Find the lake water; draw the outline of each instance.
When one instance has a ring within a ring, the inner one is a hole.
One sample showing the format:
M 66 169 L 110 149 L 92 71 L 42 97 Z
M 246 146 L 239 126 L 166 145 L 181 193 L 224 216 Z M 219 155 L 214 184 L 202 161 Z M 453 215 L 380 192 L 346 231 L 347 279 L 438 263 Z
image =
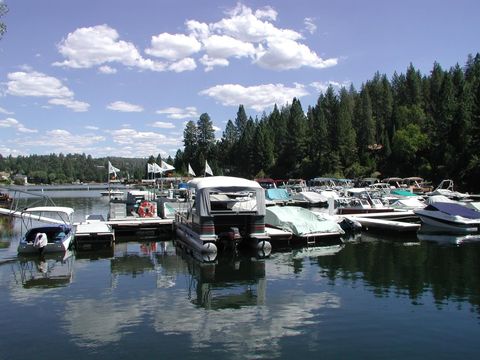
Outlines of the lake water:
M 0 359 L 132 359 L 174 358 L 185 359 L 237 358 L 242 359 L 280 358 L 365 359 L 477 359 L 480 352 L 480 244 L 468 243 L 457 245 L 418 240 L 416 235 L 385 236 L 366 233 L 336 249 L 316 249 L 308 251 L 274 252 L 268 259 L 260 260 L 243 254 L 220 256 L 215 264 L 200 263 L 177 248 L 171 239 L 135 239 L 117 244 L 112 253 L 68 254 L 66 258 L 28 259 L 17 257 L 16 250 L 19 237 L 19 224 L 2 224 L 0 240 Z M 75 207 L 77 221 L 91 213 L 107 213 L 108 202 L 92 192 L 77 193 L 75 197 L 54 197 L 55 204 Z

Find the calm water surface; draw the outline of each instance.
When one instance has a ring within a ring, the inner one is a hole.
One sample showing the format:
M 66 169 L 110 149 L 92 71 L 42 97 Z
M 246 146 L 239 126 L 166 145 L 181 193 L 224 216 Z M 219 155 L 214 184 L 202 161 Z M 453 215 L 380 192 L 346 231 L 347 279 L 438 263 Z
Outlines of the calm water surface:
M 389 237 L 366 233 L 341 247 L 273 253 L 269 259 L 261 260 L 245 255 L 219 257 L 215 263 L 200 263 L 176 247 L 172 239 L 132 239 L 119 243 L 111 253 L 74 254 L 43 259 L 17 257 L 16 251 L 19 235 L 19 224 L 2 223 L 0 240 L 0 360 L 57 358 L 80 359 L 128 359 L 179 358 L 183 359 L 246 358 L 402 359 L 469 359 L 478 358 L 480 329 L 480 244 L 472 243 L 460 245 L 420 241 L 414 236 Z M 89 191 L 85 197 L 55 198 L 56 204 L 75 207 L 77 220 L 91 213 L 107 213 L 108 202 Z

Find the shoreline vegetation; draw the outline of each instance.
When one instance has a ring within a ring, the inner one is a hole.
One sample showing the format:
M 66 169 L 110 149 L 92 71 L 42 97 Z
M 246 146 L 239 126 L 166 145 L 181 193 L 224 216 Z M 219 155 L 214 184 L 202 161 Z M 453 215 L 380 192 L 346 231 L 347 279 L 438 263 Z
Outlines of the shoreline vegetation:
M 247 115 L 241 104 L 233 120 L 228 120 L 221 138 L 216 140 L 212 121 L 207 113 L 202 114 L 196 122 L 190 120 L 184 128 L 183 149 L 178 149 L 174 158 L 162 159 L 176 168 L 174 176 L 186 176 L 189 163 L 200 175 L 207 159 L 214 174 L 246 177 L 301 178 L 308 179 L 320 176 L 343 178 L 420 176 L 436 184 L 447 178 L 453 179 L 458 188 L 476 192 L 480 192 L 480 156 L 478 152 L 480 145 L 480 53 L 468 56 L 464 66 L 457 65 L 447 70 L 435 62 L 429 74 L 421 74 L 411 63 L 404 74 L 394 73 L 390 80 L 378 72 L 357 90 L 352 86 L 337 91 L 331 86 L 319 96 L 316 104 L 303 108 L 299 99 L 294 98 L 292 102 L 255 118 Z M 106 163 L 110 161 L 121 170 L 119 176 L 125 179 L 138 180 L 146 177 L 146 163 L 161 162 L 161 155 L 144 158 L 94 157 L 84 154 L 60 154 L 17 156 L 0 155 L 0 171 L 4 177 L 24 174 L 32 183 L 57 184 L 80 182 L 105 182 L 107 178 Z M 215 119 L 222 122 L 228 119 Z

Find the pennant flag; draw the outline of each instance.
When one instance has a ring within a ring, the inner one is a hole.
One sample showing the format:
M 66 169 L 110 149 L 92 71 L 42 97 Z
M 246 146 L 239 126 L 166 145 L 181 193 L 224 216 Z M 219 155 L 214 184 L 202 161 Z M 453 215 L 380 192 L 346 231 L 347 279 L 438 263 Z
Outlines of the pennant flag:
M 154 164 L 152 164 L 148 163 L 147 166 L 147 173 L 153 173 L 154 171 Z
M 168 164 L 162 160 L 161 163 L 161 169 L 162 167 L 163 171 L 168 171 L 176 169 L 171 165 Z
M 154 163 L 152 166 L 152 172 L 156 173 L 154 174 L 161 173 L 163 172 L 163 170 L 158 164 Z
M 209 174 L 209 175 L 213 176 L 213 173 L 211 167 L 209 166 L 207 161 L 205 161 L 205 174 Z
M 188 174 L 194 177 L 196 176 L 196 175 L 191 166 L 189 162 L 188 167 Z
M 115 177 L 117 176 L 116 172 L 121 170 L 113 166 L 110 162 L 109 160 L 108 165 L 108 172 L 109 174 L 113 173 Z

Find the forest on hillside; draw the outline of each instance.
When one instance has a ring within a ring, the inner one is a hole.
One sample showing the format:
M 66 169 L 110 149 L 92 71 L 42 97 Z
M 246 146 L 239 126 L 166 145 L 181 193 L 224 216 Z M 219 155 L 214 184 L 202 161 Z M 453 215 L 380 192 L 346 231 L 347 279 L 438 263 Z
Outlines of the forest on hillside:
M 405 73 L 396 73 L 390 78 L 377 72 L 357 90 L 353 86 L 336 91 L 332 86 L 320 95 L 316 103 L 304 109 L 299 99 L 294 98 L 292 102 L 255 118 L 247 115 L 243 105 L 239 105 L 235 118 L 228 120 L 221 139 L 216 139 L 212 121 L 208 113 L 203 113 L 196 122 L 189 120 L 184 130 L 184 148 L 178 150 L 174 159 L 163 159 L 175 166 L 177 175 L 186 175 L 189 164 L 201 176 L 207 159 L 215 175 L 226 175 L 246 177 L 301 178 L 309 179 L 320 176 L 351 178 L 376 176 L 380 178 L 420 176 L 437 184 L 444 178 L 453 179 L 458 188 L 468 191 L 480 191 L 480 79 L 480 54 L 469 55 L 463 66 L 458 65 L 445 70 L 435 62 L 429 74 L 422 74 L 411 63 Z M 121 177 L 138 180 L 146 177 L 146 164 L 163 160 L 160 155 L 144 158 L 96 158 L 83 154 L 52 154 L 11 157 L 0 155 L 0 171 L 26 175 L 35 182 L 48 183 L 106 181 L 108 160 L 121 170 Z
M 248 117 L 241 104 L 234 120 L 229 120 L 222 137 L 218 142 L 215 138 L 212 122 L 208 114 L 202 114 L 197 122 L 190 121 L 184 129 L 184 149 L 178 151 L 175 157 L 175 168 L 185 170 L 189 162 L 194 169 L 203 169 L 206 158 L 216 174 L 236 175 L 249 178 L 268 176 L 276 178 L 311 178 L 321 176 L 352 178 L 375 176 L 381 177 L 401 177 L 420 176 L 437 184 L 444 178 L 453 179 L 458 187 L 470 191 L 480 190 L 480 67 L 480 54 L 468 56 L 464 66 L 457 65 L 449 69 L 443 69 L 440 64 L 434 63 L 429 75 L 421 74 L 411 63 L 405 74 L 394 73 L 391 79 L 384 75 L 377 73 L 357 90 L 353 86 L 336 91 L 331 87 L 318 97 L 317 103 L 304 110 L 298 98 L 279 109 L 276 105 L 270 114 L 265 113 L 259 118 Z

